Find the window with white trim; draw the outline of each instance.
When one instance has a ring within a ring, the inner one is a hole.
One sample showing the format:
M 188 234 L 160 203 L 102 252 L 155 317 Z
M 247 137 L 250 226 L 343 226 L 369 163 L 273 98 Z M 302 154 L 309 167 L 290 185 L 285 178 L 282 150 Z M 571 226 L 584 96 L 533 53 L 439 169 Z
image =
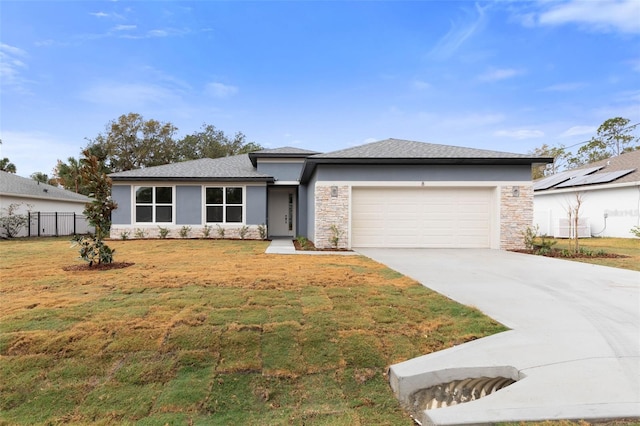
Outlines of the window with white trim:
M 243 187 L 207 187 L 205 190 L 205 199 L 206 223 L 242 223 L 244 218 Z
M 135 223 L 173 223 L 173 187 L 164 187 L 142 186 L 136 187 L 135 196 Z

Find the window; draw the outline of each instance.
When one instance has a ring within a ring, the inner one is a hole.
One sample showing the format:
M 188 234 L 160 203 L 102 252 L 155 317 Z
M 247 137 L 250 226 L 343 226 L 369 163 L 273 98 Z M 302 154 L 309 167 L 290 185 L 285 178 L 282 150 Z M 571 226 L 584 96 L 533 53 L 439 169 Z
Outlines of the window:
M 206 219 L 206 223 L 243 223 L 243 187 L 207 187 L 205 191 Z
M 135 218 L 137 223 L 171 223 L 173 220 L 173 187 L 137 187 L 135 195 Z

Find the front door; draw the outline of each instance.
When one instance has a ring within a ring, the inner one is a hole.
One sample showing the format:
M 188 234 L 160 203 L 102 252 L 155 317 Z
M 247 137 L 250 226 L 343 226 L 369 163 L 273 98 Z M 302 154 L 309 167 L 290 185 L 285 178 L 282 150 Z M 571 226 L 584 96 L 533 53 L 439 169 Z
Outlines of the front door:
M 269 236 L 295 236 L 295 222 L 296 188 L 270 188 L 269 194 L 268 225 Z

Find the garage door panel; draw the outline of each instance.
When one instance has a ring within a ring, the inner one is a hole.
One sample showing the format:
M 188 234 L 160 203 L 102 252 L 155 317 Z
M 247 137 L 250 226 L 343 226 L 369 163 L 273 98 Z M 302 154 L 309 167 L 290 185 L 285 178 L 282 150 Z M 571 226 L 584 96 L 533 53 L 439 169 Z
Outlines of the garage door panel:
M 490 246 L 492 199 L 492 188 L 354 188 L 352 194 L 352 245 L 356 247 L 469 247 L 485 248 Z

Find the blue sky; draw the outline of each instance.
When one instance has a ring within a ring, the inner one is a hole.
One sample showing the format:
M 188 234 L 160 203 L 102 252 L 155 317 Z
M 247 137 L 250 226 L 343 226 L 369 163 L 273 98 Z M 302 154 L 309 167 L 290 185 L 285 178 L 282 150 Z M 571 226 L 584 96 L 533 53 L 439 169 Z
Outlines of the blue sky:
M 9 157 L 23 177 L 37 171 L 51 174 L 58 160 L 77 156 L 90 139 L 105 131 L 107 122 L 132 111 L 179 127 L 178 137 L 197 131 L 206 122 L 231 135 L 239 131 L 265 147 L 293 146 L 325 152 L 391 137 L 421 141 L 522 153 L 544 144 L 570 146 L 591 138 L 602 121 L 618 115 L 640 123 L 640 0 L 526 1 L 254 1 L 101 1 L 1 1 L 0 13 L 0 157 Z

